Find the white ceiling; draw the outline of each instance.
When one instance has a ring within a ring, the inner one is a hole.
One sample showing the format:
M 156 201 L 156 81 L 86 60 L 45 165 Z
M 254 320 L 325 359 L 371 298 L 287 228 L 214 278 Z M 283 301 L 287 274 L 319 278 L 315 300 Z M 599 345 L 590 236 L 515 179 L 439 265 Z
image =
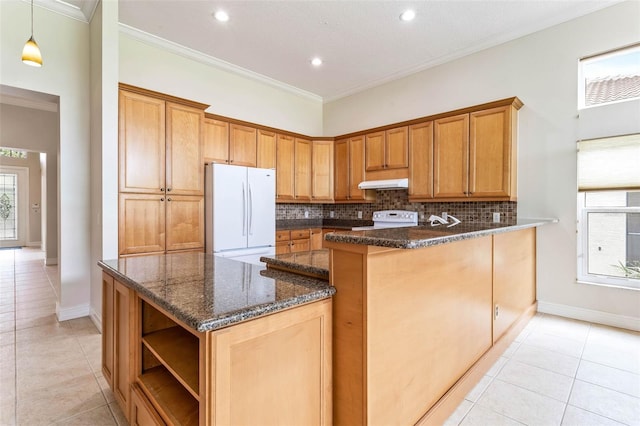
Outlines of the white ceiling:
M 126 25 L 261 75 L 316 95 L 326 101 L 336 99 L 365 89 L 522 36 L 614 4 L 619 0 L 586 1 L 582 0 L 547 1 L 537 0 L 479 1 L 266 1 L 119 0 L 120 22 Z M 413 22 L 402 22 L 398 16 L 407 8 L 415 9 L 417 16 Z M 212 15 L 219 8 L 231 15 L 227 23 L 217 22 Z M 315 68 L 308 62 L 316 55 L 325 60 L 321 68 Z

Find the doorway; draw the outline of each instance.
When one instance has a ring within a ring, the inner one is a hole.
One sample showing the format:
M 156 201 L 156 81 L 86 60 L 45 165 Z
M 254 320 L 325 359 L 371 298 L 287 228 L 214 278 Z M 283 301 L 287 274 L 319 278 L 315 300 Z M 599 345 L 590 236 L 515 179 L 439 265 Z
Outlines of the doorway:
M 28 229 L 28 214 L 29 186 L 29 173 L 26 167 L 0 166 L 0 247 L 21 247 L 26 245 Z

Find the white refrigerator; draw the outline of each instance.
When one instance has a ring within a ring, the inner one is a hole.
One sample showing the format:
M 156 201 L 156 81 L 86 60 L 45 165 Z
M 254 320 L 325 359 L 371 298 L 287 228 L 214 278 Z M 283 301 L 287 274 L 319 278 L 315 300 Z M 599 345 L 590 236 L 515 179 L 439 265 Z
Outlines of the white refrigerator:
M 205 211 L 206 218 L 205 231 L 206 252 L 219 256 L 232 258 L 252 263 L 260 264 L 259 259 L 262 256 L 275 254 L 275 170 L 211 163 L 206 166 L 205 196 L 206 194 Z

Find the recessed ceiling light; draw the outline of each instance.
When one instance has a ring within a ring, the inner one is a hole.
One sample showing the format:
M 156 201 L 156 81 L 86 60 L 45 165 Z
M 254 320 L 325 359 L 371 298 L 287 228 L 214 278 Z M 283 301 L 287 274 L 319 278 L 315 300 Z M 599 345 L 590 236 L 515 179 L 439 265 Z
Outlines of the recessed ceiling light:
M 411 10 L 406 10 L 400 15 L 400 19 L 403 21 L 411 21 L 415 18 L 416 14 L 415 11 Z
M 221 22 L 227 22 L 229 19 L 229 15 L 224 11 L 221 10 L 214 13 L 214 15 L 215 19 Z
M 321 65 L 322 65 L 323 62 L 321 58 L 317 57 L 316 57 L 312 59 L 311 62 L 312 65 L 317 67 Z

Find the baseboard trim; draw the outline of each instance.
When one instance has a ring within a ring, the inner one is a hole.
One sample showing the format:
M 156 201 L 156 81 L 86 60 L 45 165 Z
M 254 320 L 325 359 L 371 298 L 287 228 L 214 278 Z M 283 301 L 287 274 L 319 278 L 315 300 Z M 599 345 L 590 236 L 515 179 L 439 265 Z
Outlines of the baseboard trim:
M 42 243 L 39 241 L 35 241 L 37 242 L 29 242 L 25 245 L 28 247 L 41 247 Z
M 46 259 L 45 260 L 45 264 L 46 266 L 57 265 L 58 263 L 58 258 L 48 258 Z
M 101 334 L 102 332 L 102 317 L 96 312 L 94 308 L 90 308 L 90 318 Z
M 64 321 L 84 317 L 90 315 L 90 308 L 89 304 L 76 305 L 72 307 L 66 308 L 61 308 L 58 301 L 56 304 L 56 312 L 58 321 Z
M 542 313 L 550 314 L 579 320 L 636 331 L 640 331 L 640 318 L 621 315 L 572 306 L 541 301 L 538 301 L 538 311 Z

